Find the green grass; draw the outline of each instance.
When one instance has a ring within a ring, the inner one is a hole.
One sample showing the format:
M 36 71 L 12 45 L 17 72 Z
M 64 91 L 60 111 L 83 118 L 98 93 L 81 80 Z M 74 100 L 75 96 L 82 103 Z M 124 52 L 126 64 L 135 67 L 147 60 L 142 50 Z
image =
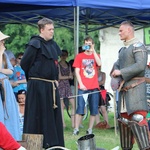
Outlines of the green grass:
M 96 145 L 96 147 L 101 148 L 108 150 L 110 150 L 117 146 L 119 146 L 120 148 L 119 133 L 115 134 L 115 130 L 113 129 L 93 129 L 94 136 Z M 84 136 L 86 131 L 88 127 L 88 123 L 89 119 L 84 120 L 82 124 L 83 124 L 84 128 L 80 128 L 80 132 L 79 135 L 76 136 L 72 135 L 72 132 L 73 130 L 71 126 L 71 121 L 69 117 L 68 117 L 66 113 L 65 114 L 65 122 L 67 127 L 64 129 L 65 147 L 68 149 L 73 150 L 77 150 L 78 147 L 76 143 L 80 137 Z M 109 122 L 112 128 L 113 126 L 114 128 L 114 118 L 113 113 L 109 112 Z M 132 150 L 138 150 L 137 144 L 134 144 L 134 146 Z M 102 117 L 101 120 L 103 120 Z M 119 149 L 121 150 L 121 148 Z

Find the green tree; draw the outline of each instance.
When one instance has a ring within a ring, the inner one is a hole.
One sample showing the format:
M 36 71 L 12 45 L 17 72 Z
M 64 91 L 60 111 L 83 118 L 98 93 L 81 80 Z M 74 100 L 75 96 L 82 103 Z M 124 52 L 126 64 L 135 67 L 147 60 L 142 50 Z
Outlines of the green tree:
M 31 26 L 23 24 L 9 24 L 5 26 L 3 31 L 4 33 L 9 35 L 11 37 L 7 40 L 6 41 L 6 45 L 7 49 L 12 50 L 13 53 L 15 54 L 19 52 L 24 52 L 25 48 L 25 46 L 29 40 L 31 36 L 38 33 L 37 27 L 36 29 L 34 26 Z
M 37 29 L 36 25 L 34 26 L 23 24 L 9 24 L 4 26 L 2 32 L 10 36 L 11 37 L 7 40 L 6 41 L 6 45 L 7 49 L 12 50 L 13 53 L 15 54 L 19 52 L 24 52 L 25 48 L 25 46 L 28 42 L 31 37 L 31 36 L 39 34 L 38 27 Z M 74 58 L 74 32 L 72 28 L 72 30 L 67 28 L 61 27 L 63 28 L 55 28 L 54 37 L 54 39 L 60 47 L 60 49 L 64 49 L 68 50 L 69 54 L 69 56 L 68 60 Z M 95 48 L 99 53 L 99 46 L 100 46 L 98 38 L 99 33 L 98 29 L 97 31 L 91 32 L 87 35 L 91 36 L 94 39 L 95 43 Z M 81 46 L 83 45 L 83 41 L 86 35 L 85 36 L 85 32 L 81 32 L 80 30 L 79 35 L 79 46 Z
M 70 56 L 74 55 L 74 35 L 72 30 L 65 28 L 56 28 L 55 31 L 54 38 L 58 45 L 60 46 L 61 50 L 64 49 L 68 51 L 69 55 Z

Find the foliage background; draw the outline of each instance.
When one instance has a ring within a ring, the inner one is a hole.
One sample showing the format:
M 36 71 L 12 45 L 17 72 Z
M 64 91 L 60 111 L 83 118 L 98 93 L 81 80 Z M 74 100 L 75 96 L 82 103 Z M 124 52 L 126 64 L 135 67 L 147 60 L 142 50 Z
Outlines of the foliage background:
M 9 35 L 11 37 L 7 40 L 6 41 L 6 45 L 7 49 L 12 51 L 15 54 L 19 52 L 24 52 L 25 48 L 25 46 L 28 42 L 29 41 L 31 36 L 39 34 L 38 29 L 36 26 L 32 26 L 24 24 L 8 24 L 2 27 L 1 26 L 1 31 L 5 34 Z M 55 28 L 54 40 L 55 40 L 62 50 L 63 49 L 67 49 L 69 53 L 69 58 L 67 59 L 72 59 L 74 56 L 74 30 L 72 29 L 64 28 L 60 27 L 62 28 Z M 99 38 L 99 31 L 97 30 L 98 31 L 90 32 L 88 35 L 92 37 L 94 39 L 95 43 L 95 49 L 99 52 L 100 47 Z M 86 35 L 85 36 L 85 32 L 79 32 L 79 46 L 81 46 L 83 45 L 83 41 Z

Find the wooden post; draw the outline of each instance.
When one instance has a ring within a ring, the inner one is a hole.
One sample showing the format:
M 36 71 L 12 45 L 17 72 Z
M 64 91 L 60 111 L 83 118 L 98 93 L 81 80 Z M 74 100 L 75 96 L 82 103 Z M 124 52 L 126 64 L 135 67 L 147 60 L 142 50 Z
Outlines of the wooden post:
M 27 143 L 27 150 L 42 150 L 43 148 L 43 135 L 41 134 L 23 134 L 23 136 L 22 136 L 24 141 L 28 142 Z
M 25 141 L 17 141 L 20 145 L 27 149 L 28 145 L 27 147 L 27 142 Z
M 117 135 L 117 128 L 116 115 L 116 90 L 114 93 L 114 123 L 115 131 L 115 135 Z

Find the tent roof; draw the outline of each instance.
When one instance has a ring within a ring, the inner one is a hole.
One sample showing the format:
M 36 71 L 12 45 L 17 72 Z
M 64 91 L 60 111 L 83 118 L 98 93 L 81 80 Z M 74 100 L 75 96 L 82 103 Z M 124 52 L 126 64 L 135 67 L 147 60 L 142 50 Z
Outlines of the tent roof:
M 129 0 L 118 0 L 120 1 L 114 0 L 102 0 L 100 1 L 96 0 L 92 0 L 87 2 L 86 0 L 78 0 L 78 5 L 82 7 L 100 8 L 102 9 L 113 8 L 123 8 L 138 9 L 138 10 L 149 9 L 150 7 L 150 5 L 149 0 L 131 0 L 133 1 Z
M 34 5 L 49 6 L 77 6 L 75 5 L 76 1 L 77 0 L 0 0 L 0 3 L 9 4 L 21 4 Z
M 117 1 L 111 0 L 103 0 L 99 1 L 95 0 L 90 1 L 84 0 L 0 0 L 0 20 L 1 24 L 14 23 L 21 23 L 32 24 L 36 23 L 42 17 L 46 17 L 50 18 L 55 21 L 57 25 L 72 28 L 73 30 L 74 22 L 74 7 L 79 6 L 79 16 L 80 24 L 85 25 L 85 27 L 81 26 L 80 30 L 84 31 L 88 30 L 88 32 L 98 29 L 105 28 L 111 26 L 117 27 L 119 23 L 125 20 L 131 20 L 135 24 L 136 24 L 138 29 L 144 27 L 149 26 L 150 22 L 150 5 L 149 0 L 121 0 Z M 90 28 L 88 25 L 90 24 L 99 25 L 97 28 Z

